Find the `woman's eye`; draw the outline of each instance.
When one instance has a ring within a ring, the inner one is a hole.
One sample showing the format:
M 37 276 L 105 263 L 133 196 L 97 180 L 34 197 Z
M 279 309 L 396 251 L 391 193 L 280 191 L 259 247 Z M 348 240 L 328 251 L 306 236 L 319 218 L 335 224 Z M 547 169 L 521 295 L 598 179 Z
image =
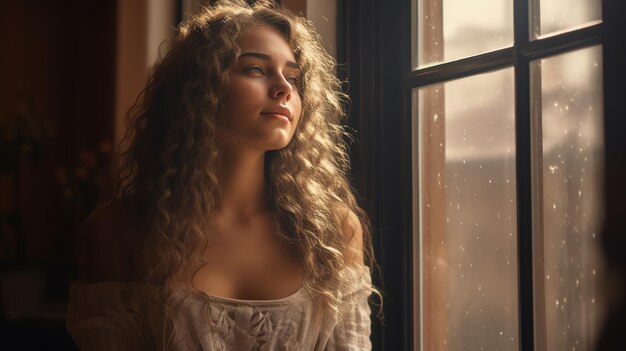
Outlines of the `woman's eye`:
M 287 80 L 290 84 L 298 86 L 300 83 L 300 78 L 295 76 L 289 76 L 291 77 L 287 77 Z
M 262 74 L 264 74 L 264 71 L 262 67 L 258 66 L 251 66 L 246 69 L 246 71 L 253 73 Z

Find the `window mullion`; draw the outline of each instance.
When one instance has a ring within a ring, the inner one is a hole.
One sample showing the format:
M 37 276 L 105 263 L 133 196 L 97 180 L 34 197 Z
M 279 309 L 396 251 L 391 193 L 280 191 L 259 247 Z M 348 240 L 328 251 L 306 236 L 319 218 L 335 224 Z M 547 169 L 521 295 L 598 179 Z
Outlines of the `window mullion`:
M 505 48 L 499 50 L 470 57 L 459 60 L 436 65 L 411 72 L 405 80 L 405 84 L 406 88 L 423 86 L 478 74 L 503 68 L 512 65 L 514 58 L 514 48 Z
M 534 349 L 534 331 L 533 286 L 532 216 L 531 147 L 530 91 L 530 72 L 529 59 L 522 54 L 529 45 L 530 22 L 529 13 L 530 5 L 529 0 L 514 0 L 514 32 L 515 74 L 516 118 L 515 122 L 517 191 L 518 231 L 519 286 L 520 350 L 525 351 L 530 351 Z
M 588 27 L 541 39 L 534 40 L 524 47 L 520 48 L 523 55 L 529 60 L 538 59 L 544 57 L 571 51 L 577 49 L 602 43 L 602 39 L 603 23 L 599 23 Z

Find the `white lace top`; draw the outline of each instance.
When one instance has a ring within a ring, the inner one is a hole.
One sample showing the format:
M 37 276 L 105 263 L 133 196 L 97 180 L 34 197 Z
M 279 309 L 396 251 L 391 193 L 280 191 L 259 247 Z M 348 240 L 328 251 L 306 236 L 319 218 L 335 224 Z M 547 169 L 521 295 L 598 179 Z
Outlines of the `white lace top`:
M 176 315 L 176 334 L 169 344 L 171 350 L 371 350 L 370 333 L 370 309 L 367 298 L 372 294 L 370 270 L 367 266 L 349 270 L 349 274 L 356 274 L 357 282 L 350 291 L 341 298 L 345 310 L 343 323 L 339 322 L 336 312 L 327 309 L 323 310 L 313 297 L 313 293 L 304 287 L 293 295 L 277 300 L 242 300 L 223 298 L 200 293 L 181 294 Z M 150 329 L 158 328 L 159 321 L 139 317 L 142 301 L 150 300 L 140 298 L 147 290 L 133 283 L 105 282 L 92 284 L 79 284 L 70 289 L 67 329 L 81 350 L 150 350 L 161 347 L 163 340 L 146 340 Z

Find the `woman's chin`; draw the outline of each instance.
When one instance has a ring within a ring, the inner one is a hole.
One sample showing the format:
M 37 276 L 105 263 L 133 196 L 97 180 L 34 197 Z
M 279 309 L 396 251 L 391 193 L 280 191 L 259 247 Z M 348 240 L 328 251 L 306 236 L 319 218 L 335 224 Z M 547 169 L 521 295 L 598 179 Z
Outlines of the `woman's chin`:
M 274 137 L 270 139 L 263 143 L 264 144 L 267 151 L 278 150 L 282 149 L 288 146 L 292 139 L 291 135 L 286 135 L 286 133 L 281 133 L 281 135 L 274 135 Z
M 273 151 L 282 149 L 288 146 L 289 145 L 289 141 L 284 141 L 286 142 L 275 143 L 271 145 L 267 148 L 267 151 Z

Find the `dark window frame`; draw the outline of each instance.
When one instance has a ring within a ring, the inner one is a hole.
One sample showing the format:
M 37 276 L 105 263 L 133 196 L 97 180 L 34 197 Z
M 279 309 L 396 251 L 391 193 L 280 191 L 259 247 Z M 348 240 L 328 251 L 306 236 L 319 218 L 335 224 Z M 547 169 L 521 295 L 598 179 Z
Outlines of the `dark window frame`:
M 534 350 L 534 334 L 532 261 L 530 61 L 599 44 L 603 44 L 605 153 L 606 223 L 603 238 L 607 260 L 619 272 L 624 272 L 624 259 L 620 252 L 626 252 L 622 231 L 626 226 L 624 217 L 626 192 L 625 136 L 620 135 L 626 130 L 621 93 L 624 89 L 626 57 L 621 33 L 626 33 L 626 12 L 620 0 L 603 0 L 603 23 L 538 40 L 529 40 L 529 7 L 532 0 L 514 0 L 514 46 L 460 60 L 413 71 L 411 59 L 411 1 L 353 0 L 338 0 L 338 57 L 340 78 L 349 80 L 344 89 L 351 97 L 348 125 L 358 132 L 355 143 L 352 147 L 353 175 L 365 209 L 372 217 L 375 250 L 381 269 L 381 275 L 374 274 L 375 281 L 385 292 L 384 323 L 374 318 L 373 343 L 376 350 L 413 350 L 412 262 L 411 93 L 412 88 L 509 67 L 515 67 L 516 155 L 518 223 L 520 350 Z M 610 317 L 610 324 L 603 331 L 600 343 L 607 347 L 621 343 L 619 333 L 624 324 L 624 305 L 622 300 Z

